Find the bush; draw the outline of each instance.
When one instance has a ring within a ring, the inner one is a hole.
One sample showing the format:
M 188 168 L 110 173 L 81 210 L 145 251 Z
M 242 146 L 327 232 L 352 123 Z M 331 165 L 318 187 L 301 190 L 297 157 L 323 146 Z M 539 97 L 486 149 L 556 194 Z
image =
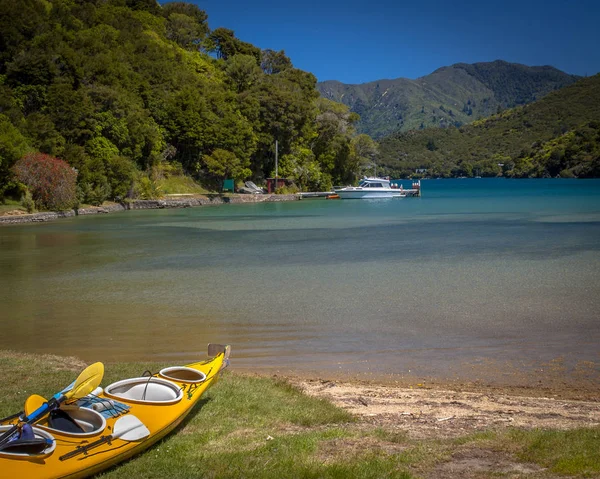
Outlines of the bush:
M 294 194 L 299 192 L 299 188 L 294 184 L 290 184 L 292 185 L 282 186 L 280 187 L 275 190 L 275 193 L 284 195 L 287 194 Z
M 64 161 L 42 153 L 30 153 L 18 160 L 12 170 L 19 180 L 27 186 L 38 209 L 59 210 L 71 209 L 77 203 L 76 192 L 76 184 L 77 172 Z
M 22 206 L 26 209 L 28 213 L 33 213 L 35 210 L 35 204 L 33 200 L 32 195 L 30 191 L 26 191 L 22 198 L 21 197 L 21 202 Z
M 141 176 L 136 186 L 135 196 L 140 197 L 143 199 L 156 199 L 161 197 L 161 189 L 157 181 L 153 179 L 146 176 Z

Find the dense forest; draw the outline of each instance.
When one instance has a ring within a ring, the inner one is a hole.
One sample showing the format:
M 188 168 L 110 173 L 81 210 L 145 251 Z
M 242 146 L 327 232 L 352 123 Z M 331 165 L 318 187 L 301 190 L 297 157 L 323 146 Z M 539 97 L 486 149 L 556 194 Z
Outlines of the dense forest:
M 367 135 L 357 135 L 353 125 L 359 118 L 344 105 L 319 97 L 314 75 L 296 68 L 283 51 L 262 50 L 236 37 L 234 32 L 225 28 L 209 29 L 207 14 L 195 5 L 179 2 L 160 4 L 150 0 L 0 0 L 0 199 L 20 197 L 30 186 L 39 208 L 45 205 L 30 179 L 48 167 L 39 167 L 32 172 L 32 165 L 53 165 L 53 171 L 64 171 L 50 161 L 59 158 L 76 172 L 76 203 L 99 204 L 108 199 L 158 196 L 157 179 L 172 175 L 188 175 L 209 190 L 219 191 L 223 178 L 234 178 L 238 183 L 251 178 L 258 183 L 274 174 L 275 145 L 278 141 L 279 176 L 291 178 L 299 188 L 326 190 L 334 183 L 350 183 L 372 159 L 377 147 Z
M 514 108 L 461 127 L 431 128 L 393 134 L 380 141 L 380 170 L 395 177 L 414 177 L 502 176 L 519 178 L 528 177 L 600 177 L 600 73 L 551 93 L 540 100 L 521 107 Z

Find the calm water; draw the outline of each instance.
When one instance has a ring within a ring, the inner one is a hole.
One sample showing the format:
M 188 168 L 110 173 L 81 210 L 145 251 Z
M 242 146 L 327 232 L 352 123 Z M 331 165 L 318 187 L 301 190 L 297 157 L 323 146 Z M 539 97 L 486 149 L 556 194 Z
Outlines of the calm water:
M 141 211 L 61 220 L 49 224 L 0 227 L 0 349 L 75 355 L 90 361 L 157 360 L 184 363 L 204 354 L 206 342 L 229 342 L 234 346 L 233 367 L 313 374 L 415 375 L 470 379 L 493 376 L 503 382 L 514 368 L 534 373 L 550 366 L 599 373 L 600 353 L 600 180 L 423 180 L 421 199 L 335 201 L 317 200 L 272 204 L 230 205 L 180 210 Z

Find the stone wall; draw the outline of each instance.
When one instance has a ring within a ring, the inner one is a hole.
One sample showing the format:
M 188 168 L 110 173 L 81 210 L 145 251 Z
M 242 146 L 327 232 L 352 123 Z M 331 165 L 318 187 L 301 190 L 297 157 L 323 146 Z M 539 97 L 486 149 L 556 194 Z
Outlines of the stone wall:
M 72 217 L 80 215 L 106 214 L 130 209 L 135 210 L 148 209 L 181 208 L 225 204 L 234 204 L 289 201 L 300 200 L 300 196 L 296 195 L 256 194 L 258 195 L 233 195 L 229 196 L 211 195 L 188 198 L 177 198 L 154 200 L 136 200 L 122 204 L 113 204 L 104 206 L 83 208 L 76 210 L 71 210 L 60 212 L 47 212 L 28 214 L 5 215 L 0 217 L 0 225 L 7 224 L 15 224 L 52 221 L 61 218 Z

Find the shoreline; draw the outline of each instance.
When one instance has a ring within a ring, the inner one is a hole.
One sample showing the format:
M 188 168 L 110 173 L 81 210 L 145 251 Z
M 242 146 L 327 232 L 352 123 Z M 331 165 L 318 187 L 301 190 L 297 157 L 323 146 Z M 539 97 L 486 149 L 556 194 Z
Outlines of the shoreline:
M 258 371 L 252 372 L 242 369 L 237 369 L 236 374 L 251 376 L 283 379 L 295 384 L 314 384 L 345 385 L 358 389 L 387 389 L 391 390 L 431 392 L 434 394 L 438 392 L 449 391 L 459 394 L 485 394 L 556 400 L 597 402 L 600 411 L 600 384 L 590 381 L 579 383 L 575 377 L 564 377 L 562 381 L 558 379 L 546 381 L 540 381 L 538 377 L 533 374 L 523 374 L 518 383 L 509 384 L 485 379 L 471 380 L 463 378 L 457 379 L 442 377 L 409 376 L 399 377 L 395 376 L 368 378 L 359 375 L 314 373 L 287 370 L 275 372 L 271 371 Z
M 307 396 L 326 401 L 346 411 L 358 419 L 363 428 L 383 428 L 400 432 L 415 440 L 440 439 L 451 439 L 492 429 L 503 430 L 510 428 L 567 430 L 581 428 L 595 428 L 600 426 L 600 397 L 590 391 L 588 395 L 570 398 L 567 389 L 561 395 L 559 389 L 551 390 L 533 387 L 509 387 L 467 383 L 452 383 L 442 380 L 413 384 L 402 382 L 389 383 L 350 377 L 329 378 L 316 374 L 304 375 L 287 372 L 282 374 L 236 370 L 232 364 L 226 373 L 236 380 L 262 380 L 278 384 L 288 384 Z M 86 366 L 86 362 L 77 357 L 27 353 L 10 350 L 0 350 L 0 360 L 27 371 L 26 364 L 39 363 L 52 370 L 79 371 Z M 105 368 L 109 371 L 128 369 L 142 370 L 146 369 L 155 370 L 168 364 L 164 362 L 135 361 L 131 362 L 105 362 Z
M 200 195 L 183 198 L 165 198 L 153 200 L 136 200 L 125 203 L 113 203 L 95 207 L 93 206 L 58 212 L 44 212 L 0 215 L 0 225 L 13 224 L 40 223 L 79 216 L 116 213 L 131 210 L 164 209 L 172 209 L 231 204 L 239 204 L 273 202 L 297 201 L 302 198 L 298 195 L 293 194 L 283 195 L 276 194 L 248 195 L 237 194 L 224 196 L 219 194 L 213 195 Z
M 283 377 L 248 375 L 228 369 L 191 414 L 167 437 L 137 457 L 109 470 L 105 475 L 116 478 L 145 477 L 163 477 L 166 470 L 176 477 L 230 477 L 242 474 L 257 478 L 288 477 L 384 477 L 436 479 L 499 477 L 532 477 L 543 479 L 562 477 L 598 477 L 600 470 L 597 454 L 600 437 L 600 402 L 518 397 L 487 391 L 477 393 L 353 384 L 323 380 L 296 381 Z M 5 390 L 0 399 L 0 411 L 4 416 L 19 411 L 27 397 L 33 393 L 48 397 L 55 393 L 58 385 L 68 384 L 88 364 L 77 357 L 33 354 L 0 350 L 1 375 Z M 143 369 L 157 370 L 167 363 L 106 363 L 102 386 L 130 377 L 138 377 Z
M 485 431 L 490 428 L 558 429 L 565 430 L 583 427 L 600 427 L 600 403 L 598 398 L 572 399 L 513 393 L 507 390 L 483 388 L 477 391 L 458 390 L 454 388 L 408 388 L 400 386 L 361 384 L 310 379 L 289 381 L 307 395 L 327 400 L 356 416 L 368 425 L 391 428 L 403 431 L 414 439 L 441 438 L 453 438 Z

